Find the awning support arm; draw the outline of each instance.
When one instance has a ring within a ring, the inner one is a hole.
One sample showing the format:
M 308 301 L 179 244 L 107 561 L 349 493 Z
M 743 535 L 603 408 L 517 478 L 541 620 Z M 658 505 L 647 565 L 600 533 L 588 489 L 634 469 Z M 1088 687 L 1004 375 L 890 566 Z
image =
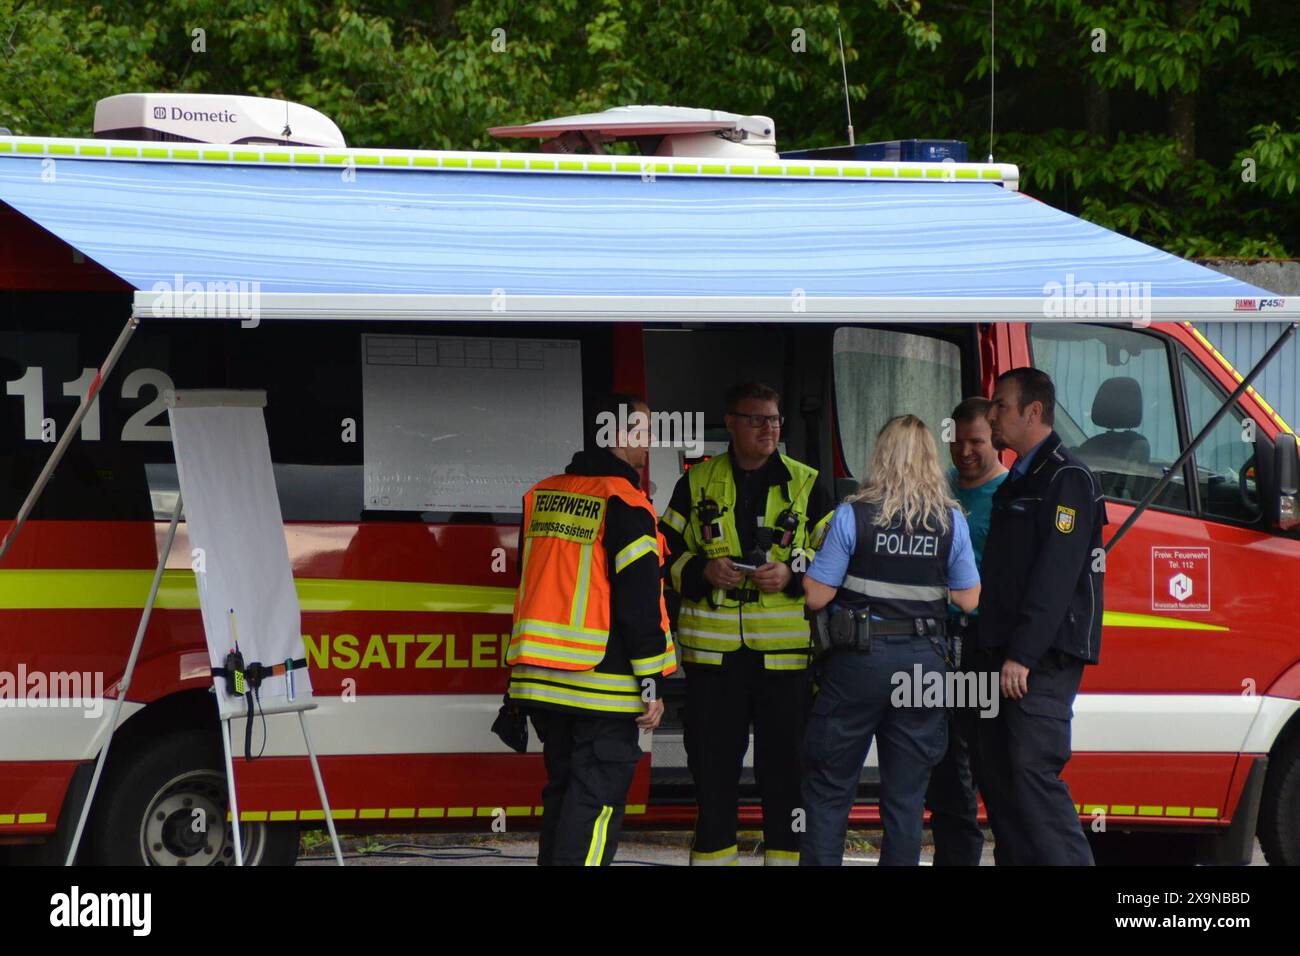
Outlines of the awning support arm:
M 1229 397 L 1191 441 L 1187 447 L 1135 508 L 1105 546 L 1105 550 L 1108 554 L 1148 507 L 1163 491 L 1180 471 L 1196 449 L 1225 416 L 1265 367 L 1281 349 L 1297 328 L 1297 322 L 1290 322 L 1275 342 L 1241 381 Z
M 98 395 L 103 383 L 109 376 L 139 323 L 138 319 L 131 317 L 127 321 L 72 418 L 60 437 L 54 449 L 23 503 L 13 523 L 0 544 L 0 563 L 4 559 L 47 485 L 52 474 L 66 452 L 73 438 L 79 431 L 81 423 Z

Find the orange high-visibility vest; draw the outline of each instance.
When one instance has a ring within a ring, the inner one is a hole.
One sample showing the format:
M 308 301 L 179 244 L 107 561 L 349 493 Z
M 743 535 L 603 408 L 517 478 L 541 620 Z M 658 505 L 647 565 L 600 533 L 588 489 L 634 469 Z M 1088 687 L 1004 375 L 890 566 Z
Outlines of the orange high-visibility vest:
M 508 665 L 531 665 L 567 671 L 590 671 L 605 658 L 611 619 L 610 565 L 604 543 L 605 519 L 609 500 L 615 497 L 656 517 L 649 499 L 625 479 L 612 476 L 565 475 L 551 477 L 535 485 L 524 497 L 522 571 L 515 604 L 513 633 L 506 657 Z M 654 538 L 646 534 L 622 548 L 614 558 L 614 572 L 653 551 L 662 566 L 666 550 L 663 536 L 656 531 Z M 673 670 L 661 655 L 643 662 L 631 662 L 636 676 Z M 660 625 L 667 643 L 667 661 L 672 662 L 672 647 L 661 583 L 659 597 Z

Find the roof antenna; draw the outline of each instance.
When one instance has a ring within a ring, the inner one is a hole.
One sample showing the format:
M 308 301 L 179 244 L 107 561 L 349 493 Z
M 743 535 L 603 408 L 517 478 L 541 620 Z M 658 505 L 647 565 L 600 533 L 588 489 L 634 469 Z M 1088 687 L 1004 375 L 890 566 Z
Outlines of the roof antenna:
M 289 118 L 289 102 L 286 98 L 285 102 L 286 112 L 285 125 L 281 135 L 287 145 L 289 139 L 292 135 Z
M 844 52 L 842 40 L 842 33 L 837 23 L 837 36 L 839 45 L 847 119 L 848 145 L 851 146 L 855 145 L 854 130 L 852 120 Z
M 994 52 L 995 46 L 995 8 L 996 0 L 990 0 L 990 122 L 988 162 L 993 163 L 994 110 L 995 100 L 995 69 L 996 69 Z

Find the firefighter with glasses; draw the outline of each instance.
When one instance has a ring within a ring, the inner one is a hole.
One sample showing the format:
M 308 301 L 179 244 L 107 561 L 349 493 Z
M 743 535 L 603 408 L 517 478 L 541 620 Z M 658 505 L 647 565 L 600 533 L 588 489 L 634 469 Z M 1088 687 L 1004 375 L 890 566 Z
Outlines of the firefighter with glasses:
M 691 467 L 679 481 L 659 525 L 668 543 L 669 582 L 681 598 L 676 632 L 686 672 L 685 744 L 699 809 L 690 860 L 693 865 L 738 865 L 737 814 L 743 760 L 753 732 L 753 768 L 763 805 L 765 864 L 794 866 L 799 861 L 800 749 L 810 696 L 808 623 L 804 615 L 802 574 L 828 523 L 833 504 L 818 481 L 818 471 L 778 451 L 782 422 L 777 391 L 759 383 L 745 383 L 727 390 L 725 422 L 731 441 L 727 451 Z

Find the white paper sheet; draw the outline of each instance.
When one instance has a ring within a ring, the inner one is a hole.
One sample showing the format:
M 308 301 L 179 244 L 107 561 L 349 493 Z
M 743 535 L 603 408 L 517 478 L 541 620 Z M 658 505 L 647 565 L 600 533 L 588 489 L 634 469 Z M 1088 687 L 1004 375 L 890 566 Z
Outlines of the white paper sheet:
M 275 483 L 263 411 L 259 405 L 226 403 L 246 402 L 261 392 L 181 392 L 168 394 L 170 422 L 188 535 L 192 550 L 204 627 L 212 666 L 222 666 L 234 643 L 231 610 L 244 662 L 268 665 L 305 657 L 298 604 Z M 262 709 L 271 712 L 311 701 L 311 686 L 306 668 L 292 672 L 293 700 L 289 699 L 289 682 L 285 676 L 265 678 L 259 691 Z M 221 716 L 244 714 L 244 699 L 227 693 L 224 679 L 215 681 Z
M 567 340 L 364 334 L 362 338 L 364 495 L 367 510 L 519 512 L 522 495 L 538 480 L 561 471 L 582 443 L 581 355 L 579 342 Z

